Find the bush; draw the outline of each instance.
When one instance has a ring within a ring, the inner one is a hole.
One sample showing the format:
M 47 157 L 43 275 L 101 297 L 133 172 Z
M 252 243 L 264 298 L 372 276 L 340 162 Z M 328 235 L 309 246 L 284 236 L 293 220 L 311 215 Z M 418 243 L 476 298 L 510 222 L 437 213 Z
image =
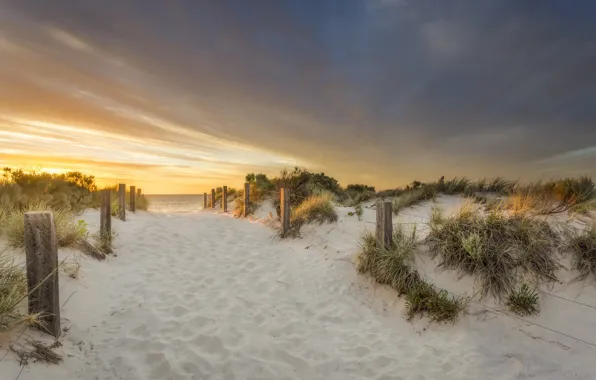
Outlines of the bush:
M 358 220 L 362 220 L 363 213 L 363 209 L 361 204 L 357 204 L 355 207 L 355 212 L 358 218 Z
M 3 221 L 4 228 L 1 232 L 8 242 L 13 247 L 24 247 L 24 214 L 29 211 L 52 211 L 54 216 L 54 220 L 56 227 L 56 233 L 59 247 L 73 246 L 81 240 L 85 238 L 88 232 L 86 224 L 82 221 L 75 222 L 73 213 L 68 210 L 56 209 L 52 210 L 48 205 L 42 202 L 29 204 L 25 209 L 17 209 L 8 211 Z
M 538 302 L 539 304 L 539 297 L 538 293 L 535 289 L 531 289 L 527 284 L 522 284 L 519 288 L 512 290 L 508 296 L 506 304 L 511 311 L 521 316 L 527 316 L 534 315 L 539 313 Z
M 596 276 L 596 220 L 593 219 L 591 229 L 586 231 L 582 231 L 575 229 L 569 229 L 565 231 L 566 237 L 564 248 L 572 254 L 572 268 L 579 272 L 578 280 L 584 280 L 591 275 Z
M 555 271 L 558 267 L 555 257 L 555 251 L 558 240 L 557 236 L 546 222 L 521 215 L 510 216 L 493 210 L 484 216 L 477 208 L 466 205 L 453 218 L 444 218 L 441 213 L 434 210 L 429 223 L 430 232 L 427 238 L 430 248 L 431 256 L 440 258 L 439 266 L 444 269 L 449 269 L 474 276 L 480 283 L 483 297 L 490 293 L 498 300 L 512 291 L 519 275 L 528 274 L 534 277 L 536 281 L 556 281 Z

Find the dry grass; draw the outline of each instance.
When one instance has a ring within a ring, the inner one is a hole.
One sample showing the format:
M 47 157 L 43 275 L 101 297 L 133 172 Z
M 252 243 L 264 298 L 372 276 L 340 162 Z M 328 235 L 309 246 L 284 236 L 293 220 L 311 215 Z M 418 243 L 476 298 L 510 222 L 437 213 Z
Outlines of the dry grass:
M 333 204 L 333 195 L 328 192 L 323 192 L 320 194 L 311 196 L 306 199 L 293 210 L 292 215 L 292 222 L 301 221 L 305 223 L 319 223 L 319 224 L 336 222 L 339 219 Z
M 241 190 L 237 192 L 237 196 L 234 200 L 234 208 L 233 213 L 234 217 L 242 217 L 244 210 L 244 192 L 245 191 Z M 249 206 L 247 212 L 247 216 L 255 213 L 259 206 L 257 202 L 249 200 Z
M 427 241 L 429 243 L 431 256 L 440 259 L 440 268 L 454 270 L 474 276 L 481 286 L 483 296 L 490 294 L 499 300 L 512 291 L 521 277 L 529 277 L 537 281 L 556 281 L 555 272 L 559 266 L 555 257 L 558 237 L 546 222 L 526 215 L 510 215 L 497 211 L 491 211 L 487 214 L 471 205 L 465 205 L 454 217 L 444 218 L 440 212 L 434 211 L 429 224 L 430 232 Z
M 29 341 L 28 343 L 32 348 L 28 350 L 23 350 L 12 348 L 12 351 L 16 353 L 20 360 L 20 365 L 24 366 L 28 365 L 30 361 L 58 365 L 62 360 L 62 356 L 52 351 L 53 349 L 61 346 L 60 341 L 55 341 L 51 346 L 38 341 Z
M 588 230 L 580 230 L 573 228 L 565 230 L 566 239 L 563 248 L 572 254 L 572 268 L 579 272 L 578 280 L 583 280 L 591 275 L 596 277 L 596 220 L 592 220 L 592 227 Z
M 27 294 L 27 282 L 25 273 L 20 267 L 15 264 L 14 259 L 7 252 L 0 252 L 0 332 L 9 331 L 23 324 L 33 324 L 36 320 L 35 316 L 31 317 L 21 315 L 17 310 L 18 306 L 25 298 Z
M 12 247 L 24 247 L 24 214 L 29 211 L 52 211 L 54 216 L 54 220 L 56 227 L 56 233 L 59 247 L 73 246 L 86 236 L 88 231 L 85 223 L 81 221 L 74 221 L 74 215 L 71 211 L 63 209 L 52 209 L 49 205 L 44 202 L 36 202 L 27 205 L 22 209 L 14 209 L 5 211 L 2 221 L 3 226 L 0 232 Z
M 417 205 L 425 201 L 429 200 L 434 199 L 437 193 L 436 186 L 424 185 L 421 188 L 413 189 L 403 193 L 399 196 L 394 199 L 392 204 L 393 212 L 396 214 L 403 209 Z

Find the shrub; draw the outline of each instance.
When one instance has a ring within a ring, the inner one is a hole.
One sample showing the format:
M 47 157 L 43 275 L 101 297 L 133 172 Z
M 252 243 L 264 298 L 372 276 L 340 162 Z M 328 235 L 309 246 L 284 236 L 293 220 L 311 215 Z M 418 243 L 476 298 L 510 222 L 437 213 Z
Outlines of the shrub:
M 29 204 L 25 209 L 17 209 L 9 211 L 3 221 L 4 226 L 2 233 L 12 247 L 24 247 L 24 214 L 28 211 L 52 211 L 54 216 L 54 220 L 56 227 L 56 233 L 59 247 L 71 246 L 77 243 L 80 239 L 84 239 L 88 233 L 86 224 L 81 221 L 75 222 L 73 213 L 69 210 L 57 209 L 52 210 L 47 204 L 41 202 Z
M 535 289 L 531 289 L 527 284 L 523 284 L 518 288 L 513 290 L 509 293 L 506 304 L 511 311 L 521 316 L 528 316 L 540 313 L 539 312 L 538 304 L 539 302 L 539 297 L 538 293 Z
M 565 231 L 566 241 L 564 244 L 564 248 L 572 254 L 572 268 L 579 272 L 578 280 L 586 279 L 591 274 L 596 277 L 596 220 L 593 220 L 591 228 L 586 231 L 582 231 L 575 229 L 569 229 Z
M 439 266 L 444 269 L 449 269 L 474 276 L 480 283 L 483 296 L 490 294 L 499 300 L 515 287 L 518 276 L 528 274 L 539 280 L 552 281 L 556 280 L 555 272 L 558 266 L 554 256 L 557 243 L 557 236 L 546 222 L 521 215 L 510 216 L 494 210 L 485 215 L 479 210 L 466 204 L 455 217 L 447 218 L 434 209 L 429 223 L 430 231 L 426 241 L 429 243 L 431 256 L 440 258 Z
M 355 207 L 355 212 L 358 218 L 358 220 L 362 220 L 363 212 L 363 208 L 361 204 L 357 204 Z

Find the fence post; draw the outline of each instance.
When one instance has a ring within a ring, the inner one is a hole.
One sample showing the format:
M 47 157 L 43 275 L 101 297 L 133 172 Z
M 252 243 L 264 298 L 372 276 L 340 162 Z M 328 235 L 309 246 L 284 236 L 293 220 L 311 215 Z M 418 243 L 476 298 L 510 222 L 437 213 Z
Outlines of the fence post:
M 222 208 L 224 213 L 228 212 L 227 211 L 227 186 L 223 186 L 222 193 L 222 201 L 221 199 L 222 204 Z
M 100 236 L 102 239 L 111 236 L 111 189 L 104 189 L 101 193 L 101 202 L 102 200 L 100 211 Z
M 28 310 L 30 314 L 40 314 L 40 320 L 41 324 L 37 325 L 40 330 L 47 332 L 57 338 L 61 335 L 60 320 L 60 309 L 59 298 L 57 240 L 54 218 L 52 212 L 27 212 L 24 216 L 24 234 L 26 250 L 28 292 Z
M 215 189 L 212 189 L 211 192 L 211 208 L 214 209 L 215 207 Z
M 130 211 L 132 212 L 136 212 L 136 186 L 130 186 L 130 199 L 129 203 Z
M 126 185 L 124 184 L 119 184 L 118 191 L 118 215 L 120 220 L 125 221 L 125 215 L 126 211 L 125 208 L 126 198 L 125 200 L 126 192 Z
M 204 195 L 204 209 L 207 209 L 208 201 L 207 193 L 206 192 L 202 195 Z
M 249 212 L 250 196 L 250 182 L 249 184 L 248 182 L 244 184 L 244 202 L 243 213 L 243 217 L 247 217 Z
M 282 232 L 281 236 L 285 236 L 288 231 L 290 227 L 290 198 L 289 200 L 290 192 L 290 188 L 280 188 L 280 215 Z
M 137 190 L 137 198 L 140 199 L 142 195 L 142 189 L 140 188 L 138 189 Z
M 376 244 L 377 248 L 389 247 L 391 243 L 392 239 L 392 202 L 386 202 L 378 201 L 376 207 Z

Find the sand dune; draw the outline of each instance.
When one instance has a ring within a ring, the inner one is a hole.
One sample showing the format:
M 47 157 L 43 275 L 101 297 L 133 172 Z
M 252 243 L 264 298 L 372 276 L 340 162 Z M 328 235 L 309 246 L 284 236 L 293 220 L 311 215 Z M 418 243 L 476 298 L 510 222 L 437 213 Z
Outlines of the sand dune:
M 392 291 L 373 285 L 367 277 L 357 275 L 352 262 L 361 230 L 373 227 L 374 211 L 366 208 L 363 222 L 347 215 L 348 208 L 339 208 L 340 220 L 336 225 L 308 226 L 301 240 L 279 241 L 273 238 L 273 231 L 258 220 L 247 221 L 208 212 L 175 215 L 140 213 L 129 216 L 126 223 L 115 221 L 117 256 L 100 263 L 85 258 L 80 279 L 60 276 L 62 301 L 71 296 L 63 310 L 63 346 L 57 350 L 66 357 L 61 365 L 31 364 L 23 370 L 19 380 L 49 379 L 417 379 L 594 379 L 596 368 L 596 347 L 537 326 L 472 305 L 469 313 L 455 325 L 430 325 L 425 321 L 406 322 L 403 302 Z M 543 294 L 541 315 L 531 321 L 590 342 L 596 342 L 596 309 Z M 568 284 L 551 290 L 558 295 L 595 305 L 596 295 L 593 285 Z M 452 274 L 435 272 L 429 262 L 424 273 L 451 291 L 470 289 L 454 282 Z M 0 379 L 15 379 L 22 369 L 11 353 L 0 364 Z M 402 218 L 419 221 L 427 217 L 428 207 L 410 209 Z M 83 217 L 97 229 L 98 214 L 89 211 Z M 443 198 L 445 208 L 451 207 L 458 200 Z M 72 252 L 65 249 L 59 254 L 64 257 Z

